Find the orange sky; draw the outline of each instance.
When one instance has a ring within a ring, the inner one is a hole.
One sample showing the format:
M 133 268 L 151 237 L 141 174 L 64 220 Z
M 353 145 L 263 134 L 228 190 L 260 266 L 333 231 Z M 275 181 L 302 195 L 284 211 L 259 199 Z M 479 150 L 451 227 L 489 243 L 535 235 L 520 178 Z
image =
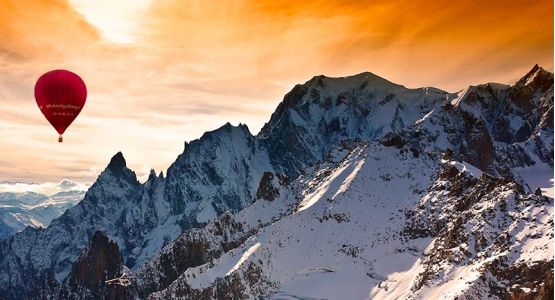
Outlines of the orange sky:
M 92 181 L 116 151 L 123 151 L 129 165 L 142 176 L 151 168 L 164 171 L 182 150 L 184 141 L 197 138 L 205 131 L 214 129 L 229 121 L 233 124 L 246 123 L 254 134 L 259 130 L 283 96 L 294 84 L 303 82 L 315 75 L 342 76 L 369 71 L 409 87 L 432 86 L 455 92 L 469 85 L 490 81 L 512 83 L 537 63 L 553 71 L 553 1 L 353 1 L 339 0 L 317 1 L 269 1 L 229 0 L 207 1 L 147 0 L 97 1 L 75 0 L 32 1 L 0 0 L 0 135 L 0 180 L 55 181 L 65 178 L 83 181 Z M 66 133 L 64 144 L 57 144 L 57 135 L 40 113 L 33 97 L 33 83 L 43 72 L 58 68 L 70 69 L 81 75 L 88 86 L 89 99 L 82 113 Z

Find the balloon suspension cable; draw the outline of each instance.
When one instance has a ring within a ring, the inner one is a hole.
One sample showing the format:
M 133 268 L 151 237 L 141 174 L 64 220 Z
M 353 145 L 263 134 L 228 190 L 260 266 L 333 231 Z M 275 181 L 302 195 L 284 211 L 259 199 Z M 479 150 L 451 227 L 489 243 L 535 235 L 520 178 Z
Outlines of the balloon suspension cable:
M 63 142 L 63 137 L 60 133 L 58 140 L 58 142 L 61 142 L 59 143 Z

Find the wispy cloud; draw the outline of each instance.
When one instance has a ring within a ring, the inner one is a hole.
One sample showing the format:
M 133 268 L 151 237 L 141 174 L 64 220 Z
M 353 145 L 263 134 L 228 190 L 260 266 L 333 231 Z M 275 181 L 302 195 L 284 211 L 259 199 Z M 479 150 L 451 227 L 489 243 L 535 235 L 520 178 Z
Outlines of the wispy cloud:
M 10 192 L 13 193 L 21 193 L 30 192 L 39 193 L 48 196 L 50 196 L 60 192 L 75 191 L 86 191 L 90 187 L 90 183 L 77 182 L 65 179 L 57 183 L 51 182 L 35 183 L 23 182 L 8 182 L 4 181 L 0 182 L 0 193 Z
M 161 0 L 141 3 L 141 9 L 121 16 L 134 19 L 114 29 L 116 34 L 132 34 L 133 38 L 121 44 L 106 38 L 106 31 L 110 31 L 110 18 L 101 18 L 108 6 L 75 0 L 79 9 L 63 1 L 24 1 L 0 0 L 0 136 L 0 180 L 39 181 L 55 181 L 67 178 L 82 181 L 92 181 L 117 151 L 123 151 L 129 165 L 142 177 L 152 168 L 164 171 L 182 150 L 184 141 L 200 137 L 203 132 L 214 129 L 229 121 L 233 124 L 246 123 L 254 134 L 260 129 L 283 96 L 294 84 L 305 81 L 315 75 L 345 76 L 367 70 L 410 87 L 433 85 L 453 92 L 468 85 L 488 81 L 512 83 L 537 62 L 549 69 L 553 69 L 553 3 L 548 1 L 491 1 L 487 2 L 463 1 L 454 4 L 432 1 L 347 1 L 343 0 L 298 2 L 238 0 L 200 1 Z M 89 94 L 84 110 L 67 131 L 63 145 L 56 142 L 57 135 L 36 107 L 33 94 L 34 81 L 44 72 L 56 68 L 72 69 L 85 80 Z M 126 11 L 125 1 L 112 3 L 113 13 Z

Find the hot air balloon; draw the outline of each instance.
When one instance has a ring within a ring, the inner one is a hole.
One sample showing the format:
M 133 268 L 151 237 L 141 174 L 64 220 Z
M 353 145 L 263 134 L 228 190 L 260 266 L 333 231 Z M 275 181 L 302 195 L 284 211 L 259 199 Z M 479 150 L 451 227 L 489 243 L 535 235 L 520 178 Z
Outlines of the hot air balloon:
M 38 107 L 46 118 L 59 134 L 59 142 L 63 141 L 63 133 L 75 119 L 83 108 L 86 101 L 87 92 L 85 83 L 79 76 L 72 72 L 65 70 L 53 70 L 42 75 L 37 81 L 35 85 L 35 97 Z

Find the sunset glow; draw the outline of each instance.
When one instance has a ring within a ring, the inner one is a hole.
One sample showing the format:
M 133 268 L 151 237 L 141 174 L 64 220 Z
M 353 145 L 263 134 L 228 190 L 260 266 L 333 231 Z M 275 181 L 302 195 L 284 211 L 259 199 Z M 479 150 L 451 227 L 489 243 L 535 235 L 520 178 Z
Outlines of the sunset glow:
M 150 2 L 149 0 L 122 0 L 118 1 L 102 0 L 91 1 L 83 0 L 70 0 L 70 2 L 78 13 L 82 14 L 87 21 L 98 30 L 105 39 L 117 43 L 130 43 L 134 41 L 140 17 Z
M 296 84 L 305 82 L 315 75 L 345 76 L 368 71 L 408 87 L 433 86 L 455 93 L 469 85 L 491 81 L 512 84 L 536 64 L 553 71 L 553 1 L 459 1 L 455 3 L 444 1 L 307 1 L 303 2 L 230 0 L 212 1 L 191 0 L 135 1 L 28 1 L 0 0 L 0 121 L 0 181 L 58 181 L 64 178 L 80 181 L 92 181 L 106 165 L 113 154 L 122 151 L 130 167 L 144 177 L 150 168 L 164 171 L 183 149 L 183 143 L 200 137 L 203 132 L 215 129 L 229 121 L 233 124 L 246 123 L 253 134 L 257 133 L 286 93 Z M 84 78 L 89 94 L 87 102 L 79 117 L 67 132 L 63 144 L 57 144 L 57 134 L 43 118 L 33 99 L 33 86 L 38 77 L 46 71 L 60 68 L 72 70 Z

